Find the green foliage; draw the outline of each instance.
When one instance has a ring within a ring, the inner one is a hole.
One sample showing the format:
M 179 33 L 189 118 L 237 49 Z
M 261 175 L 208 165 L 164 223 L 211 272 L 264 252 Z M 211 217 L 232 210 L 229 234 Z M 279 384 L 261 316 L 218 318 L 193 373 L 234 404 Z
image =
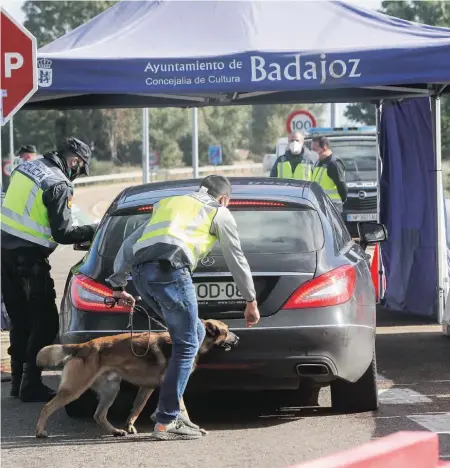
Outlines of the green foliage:
M 450 27 L 450 2 L 446 1 L 382 1 L 382 12 L 392 16 L 415 22 L 436 26 Z M 450 159 L 450 97 L 444 96 L 441 102 L 441 109 L 442 155 L 444 159 Z M 373 105 L 368 103 L 350 104 L 345 113 L 346 117 L 356 122 L 371 125 L 375 125 L 375 110 Z
M 116 3 L 115 1 L 26 1 L 23 6 L 22 9 L 26 16 L 26 20 L 24 25 L 37 39 L 39 48 L 53 41 L 88 21 L 101 13 Z
M 63 139 L 72 134 L 92 146 L 95 161 L 91 174 L 107 173 L 141 165 L 142 139 L 142 109 L 85 109 L 81 110 L 21 111 L 14 117 L 14 140 L 16 149 L 23 144 L 35 144 L 41 154 L 57 148 Z M 237 149 L 250 150 L 254 160 L 261 161 L 265 152 L 273 152 L 277 138 L 286 135 L 285 122 L 290 112 L 305 107 L 300 105 L 267 105 L 261 106 L 210 107 L 199 109 L 199 158 L 201 166 L 208 164 L 208 146 L 214 144 L 222 144 L 223 164 L 232 164 L 237 158 Z M 112 1 L 26 1 L 23 6 L 26 17 L 25 25 L 36 37 L 40 48 L 90 20 L 116 3 Z M 160 108 L 149 110 L 150 149 L 159 153 L 161 167 L 168 168 L 192 164 L 192 109 Z M 9 150 L 8 132 L 9 128 L 2 127 L 2 157 L 7 159 Z M 319 117 L 323 109 L 321 104 L 307 107 Z
M 319 117 L 318 125 L 321 126 L 320 117 L 324 111 L 324 106 L 319 104 L 306 106 L 294 104 L 292 105 L 267 105 L 253 106 L 251 120 L 251 125 L 250 130 L 251 138 L 250 151 L 256 155 L 260 155 L 261 161 L 265 153 L 273 153 L 275 150 L 275 145 L 278 138 L 286 135 L 286 120 L 290 113 L 296 110 L 306 109 L 310 111 L 315 115 Z

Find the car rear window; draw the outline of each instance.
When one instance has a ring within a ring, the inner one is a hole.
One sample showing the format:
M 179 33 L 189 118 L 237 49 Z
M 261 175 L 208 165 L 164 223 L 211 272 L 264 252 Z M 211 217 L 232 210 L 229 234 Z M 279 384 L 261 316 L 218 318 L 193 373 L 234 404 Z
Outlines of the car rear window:
M 315 210 L 307 208 L 293 209 L 289 208 L 263 209 L 254 208 L 248 209 L 237 208 L 231 210 L 236 221 L 242 246 L 244 253 L 278 254 L 303 253 L 315 251 L 321 249 L 324 242 L 322 225 L 318 214 Z M 106 257 L 115 257 L 124 239 L 150 219 L 151 214 L 135 214 L 110 217 L 104 229 L 104 234 L 99 250 L 99 254 Z M 220 244 L 214 246 L 212 253 L 221 254 Z

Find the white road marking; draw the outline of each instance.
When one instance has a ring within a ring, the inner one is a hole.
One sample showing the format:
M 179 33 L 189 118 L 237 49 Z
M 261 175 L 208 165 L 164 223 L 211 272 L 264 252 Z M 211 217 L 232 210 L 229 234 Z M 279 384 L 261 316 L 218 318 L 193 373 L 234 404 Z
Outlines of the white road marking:
M 96 218 L 102 218 L 106 210 L 109 205 L 109 203 L 104 201 L 101 201 L 97 203 L 92 207 L 92 212 Z
M 380 398 L 380 402 L 384 404 L 409 404 L 426 403 L 430 403 L 433 401 L 431 399 L 424 395 L 408 388 L 392 388 L 388 389 L 379 391 Z
M 450 413 L 445 413 L 443 414 L 422 414 L 412 415 L 406 416 L 411 420 L 430 431 L 439 434 L 450 434 Z

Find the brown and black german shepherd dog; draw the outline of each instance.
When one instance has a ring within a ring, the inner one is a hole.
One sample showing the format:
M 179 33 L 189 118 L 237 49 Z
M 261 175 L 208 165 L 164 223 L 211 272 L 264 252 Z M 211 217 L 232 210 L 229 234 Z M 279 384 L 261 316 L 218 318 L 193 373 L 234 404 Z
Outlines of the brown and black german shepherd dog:
M 137 433 L 134 424 L 154 390 L 159 386 L 164 375 L 171 352 L 171 340 L 168 332 L 157 333 L 145 332 L 133 335 L 132 344 L 130 333 L 98 338 L 82 344 L 53 345 L 42 348 L 37 357 L 37 365 L 42 368 L 49 368 L 64 364 L 59 388 L 55 397 L 43 407 L 36 428 L 36 437 L 48 437 L 45 428 L 48 418 L 57 410 L 80 397 L 90 387 L 98 394 L 99 400 L 94 417 L 95 421 L 109 433 L 115 436 L 124 436 L 128 433 Z M 140 387 L 126 424 L 126 430 L 117 429 L 107 420 L 107 414 L 119 392 L 121 379 Z M 214 347 L 222 347 L 228 350 L 237 345 L 239 340 L 237 336 L 229 330 L 227 325 L 217 320 L 202 321 L 207 332 L 195 361 Z M 189 418 L 182 399 L 180 405 L 185 417 Z M 148 353 L 143 357 L 138 357 L 134 354 L 143 355 L 149 346 Z

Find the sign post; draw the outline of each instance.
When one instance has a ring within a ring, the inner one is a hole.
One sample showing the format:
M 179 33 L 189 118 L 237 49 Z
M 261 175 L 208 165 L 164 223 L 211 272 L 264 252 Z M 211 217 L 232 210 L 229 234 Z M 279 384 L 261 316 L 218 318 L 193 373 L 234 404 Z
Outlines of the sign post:
M 0 61 L 1 59 L 0 74 L 0 121 L 2 126 L 6 124 L 11 118 L 31 97 L 36 92 L 38 87 L 37 80 L 37 45 L 36 40 L 32 34 L 2 8 L 0 10 L 1 46 Z
M 286 124 L 288 134 L 296 131 L 301 132 L 308 132 L 312 128 L 317 126 L 316 120 L 313 114 L 305 110 L 299 110 L 291 113 L 288 117 Z
M 158 169 L 159 159 L 159 154 L 156 152 L 150 152 L 149 156 L 150 176 L 150 182 L 153 182 L 153 174 L 155 171 L 156 173 Z
M 209 147 L 208 154 L 209 164 L 212 165 L 216 166 L 222 164 L 222 149 L 221 145 L 210 145 Z

